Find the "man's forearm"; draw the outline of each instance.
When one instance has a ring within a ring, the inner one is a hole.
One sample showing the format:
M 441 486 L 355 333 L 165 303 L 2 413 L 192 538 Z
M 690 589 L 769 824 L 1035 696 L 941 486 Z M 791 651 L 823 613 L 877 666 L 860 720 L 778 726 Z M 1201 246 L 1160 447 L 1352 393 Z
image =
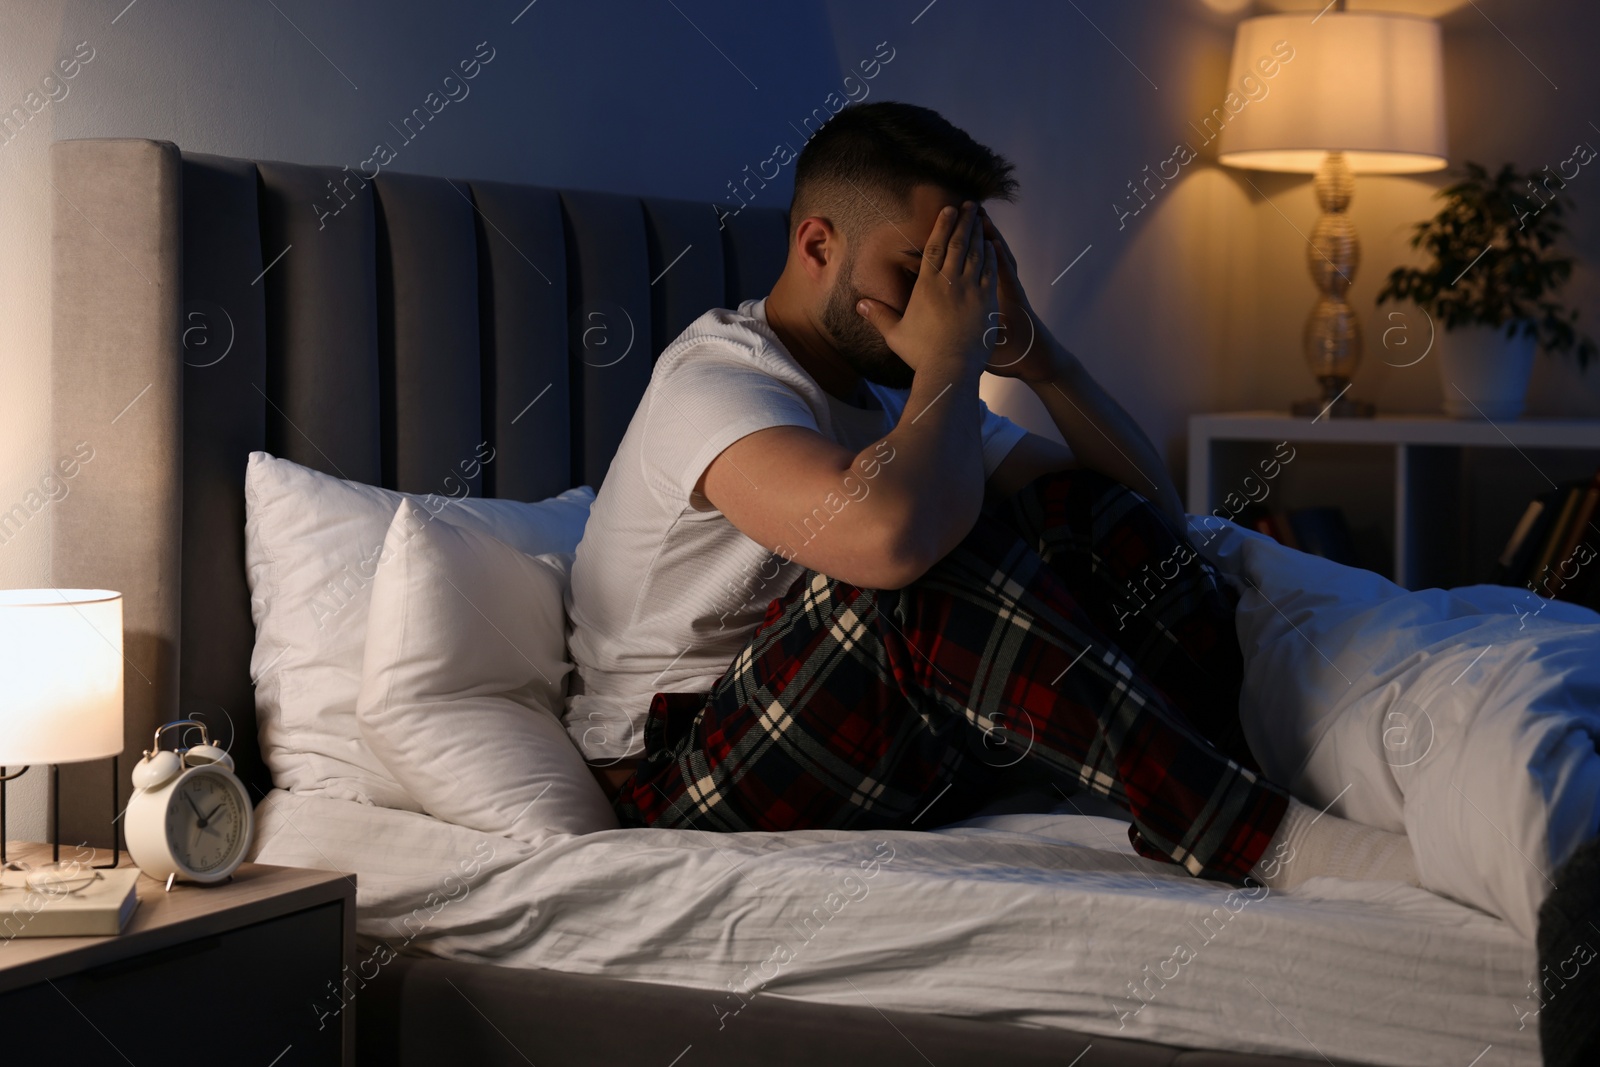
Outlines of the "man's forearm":
M 1132 418 L 1089 374 L 1080 362 L 1052 338 L 1047 339 L 1056 373 L 1050 380 L 1029 383 L 1042 402 L 1079 463 L 1115 479 L 1151 500 L 1181 528 L 1186 523 L 1182 501 L 1157 450 Z
M 930 564 L 948 552 L 972 527 L 982 506 L 984 486 L 981 431 L 977 400 L 981 368 L 976 366 L 927 368 L 917 372 L 902 417 L 886 439 L 894 449 L 892 462 L 884 463 L 874 491 L 885 519 L 904 537 L 905 550 Z

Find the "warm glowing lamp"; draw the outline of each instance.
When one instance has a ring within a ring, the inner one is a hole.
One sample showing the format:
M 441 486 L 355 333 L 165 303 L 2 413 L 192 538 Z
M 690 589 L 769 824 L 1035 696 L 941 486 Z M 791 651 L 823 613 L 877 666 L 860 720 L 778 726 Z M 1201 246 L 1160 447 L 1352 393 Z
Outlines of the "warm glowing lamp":
M 1229 85 L 1256 75 L 1255 64 L 1285 40 L 1295 52 L 1272 83 L 1271 95 L 1246 107 L 1223 127 L 1218 144 L 1219 162 L 1239 168 L 1314 174 L 1321 214 L 1309 240 L 1308 263 L 1320 294 L 1304 332 L 1304 356 L 1322 388 L 1322 397 L 1293 404 L 1295 415 L 1372 415 L 1372 404 L 1344 397 L 1362 353 L 1360 326 L 1346 298 L 1359 258 L 1359 244 L 1348 211 L 1355 173 L 1401 174 L 1437 170 L 1447 165 L 1441 36 L 1437 21 L 1404 15 L 1344 12 L 1342 2 L 1318 15 L 1271 15 L 1244 20 L 1236 32 Z
M 52 787 L 56 787 L 55 764 L 119 757 L 124 745 L 122 596 L 116 591 L 74 589 L 0 590 L 0 768 L 1 782 L 19 777 L 32 763 L 52 764 Z M 4 786 L 0 783 L 0 863 L 4 860 Z M 53 795 L 52 802 L 59 825 L 59 796 Z M 5 775 L 6 767 L 24 765 L 20 771 Z M 59 829 L 54 836 L 59 861 Z

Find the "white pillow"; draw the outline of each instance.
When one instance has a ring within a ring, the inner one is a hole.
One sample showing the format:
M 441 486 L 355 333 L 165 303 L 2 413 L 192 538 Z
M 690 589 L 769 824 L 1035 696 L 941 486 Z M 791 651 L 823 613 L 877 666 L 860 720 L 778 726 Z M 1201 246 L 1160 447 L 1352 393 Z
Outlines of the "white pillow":
M 535 844 L 550 834 L 578 834 L 618 827 L 615 815 L 560 720 L 567 671 L 564 596 L 572 555 L 530 556 L 486 534 L 437 522 L 409 501 L 400 504 L 384 542 L 388 561 L 374 579 L 357 717 L 363 738 L 404 789 L 431 816 L 478 831 Z
M 481 530 L 529 554 L 574 551 L 595 494 L 585 486 L 539 503 L 403 494 L 328 476 L 263 452 L 253 452 L 246 471 L 246 563 L 256 635 L 250 671 L 256 686 L 258 728 L 263 755 L 277 787 L 293 792 L 416 811 L 421 810 L 364 744 L 355 717 L 372 582 L 386 565 L 382 557 L 385 534 L 402 499 L 413 500 L 428 513 L 451 524 Z
M 1230 524 L 1219 536 L 1194 539 L 1241 594 L 1235 622 L 1246 665 L 1239 712 L 1251 749 L 1267 774 L 1311 807 L 1409 836 L 1422 886 L 1500 916 L 1532 943 L 1539 909 L 1556 871 L 1578 846 L 1600 832 L 1600 615 L 1576 604 L 1538 599 L 1525 589 L 1487 586 L 1407 591 L 1379 576 L 1298 552 L 1254 531 Z

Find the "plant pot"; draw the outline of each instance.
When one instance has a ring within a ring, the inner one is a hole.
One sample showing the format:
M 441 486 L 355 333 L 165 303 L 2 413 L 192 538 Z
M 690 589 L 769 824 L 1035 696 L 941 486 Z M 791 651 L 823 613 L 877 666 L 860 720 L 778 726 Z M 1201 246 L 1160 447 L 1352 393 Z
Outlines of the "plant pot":
M 1537 345 L 1535 337 L 1522 335 L 1506 338 L 1503 328 L 1481 326 L 1449 331 L 1440 340 L 1439 364 L 1444 397 L 1444 413 L 1456 418 L 1506 420 L 1517 419 L 1523 410 Z

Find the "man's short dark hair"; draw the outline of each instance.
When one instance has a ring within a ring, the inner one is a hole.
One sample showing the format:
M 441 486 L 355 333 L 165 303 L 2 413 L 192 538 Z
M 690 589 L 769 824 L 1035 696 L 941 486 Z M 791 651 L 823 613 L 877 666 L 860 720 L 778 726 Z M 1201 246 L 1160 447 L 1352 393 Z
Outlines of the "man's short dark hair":
M 932 109 L 892 100 L 847 106 L 820 128 L 801 150 L 796 163 L 794 196 L 790 208 L 790 233 L 805 217 L 822 216 L 850 237 L 888 218 L 896 222 L 907 216 L 912 188 L 925 184 L 939 186 L 962 200 L 1014 200 L 1017 189 L 1013 163 L 977 141 Z

